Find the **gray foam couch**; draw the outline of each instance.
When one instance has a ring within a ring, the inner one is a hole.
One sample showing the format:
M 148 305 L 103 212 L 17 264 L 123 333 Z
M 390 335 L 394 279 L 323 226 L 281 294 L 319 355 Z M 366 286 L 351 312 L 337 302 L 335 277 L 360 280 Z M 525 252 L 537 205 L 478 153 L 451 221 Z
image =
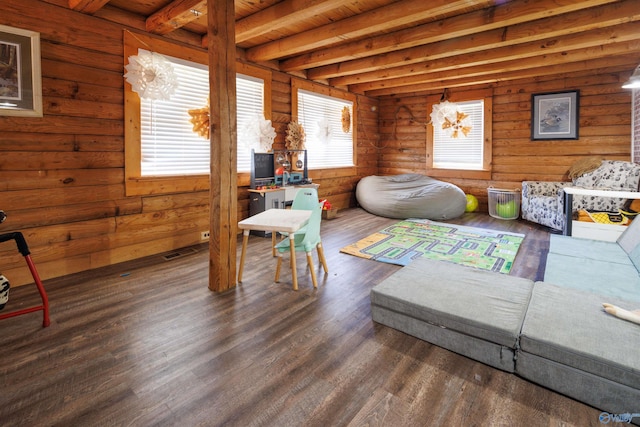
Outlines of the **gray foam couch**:
M 460 266 L 445 262 L 417 259 L 373 288 L 371 292 L 372 317 L 375 321 L 499 369 L 513 373 L 611 414 L 640 413 L 640 325 L 620 319 L 605 312 L 601 303 L 609 303 L 628 310 L 640 309 L 640 219 L 636 219 L 616 242 L 605 242 L 552 235 L 544 280 L 536 282 L 527 279 Z M 640 418 L 634 418 L 633 423 L 640 423 Z

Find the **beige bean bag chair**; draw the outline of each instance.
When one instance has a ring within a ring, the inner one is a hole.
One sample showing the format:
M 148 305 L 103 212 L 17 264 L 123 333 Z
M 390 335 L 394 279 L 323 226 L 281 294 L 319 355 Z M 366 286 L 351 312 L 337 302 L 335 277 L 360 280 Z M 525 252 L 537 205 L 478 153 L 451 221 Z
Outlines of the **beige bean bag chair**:
M 356 189 L 356 198 L 361 207 L 373 214 L 391 218 L 421 218 L 434 220 L 451 219 L 461 216 L 465 212 L 466 204 L 466 197 L 464 192 L 454 184 L 443 182 L 424 175 L 416 174 L 403 174 L 391 176 L 370 176 L 362 178 L 359 182 Z

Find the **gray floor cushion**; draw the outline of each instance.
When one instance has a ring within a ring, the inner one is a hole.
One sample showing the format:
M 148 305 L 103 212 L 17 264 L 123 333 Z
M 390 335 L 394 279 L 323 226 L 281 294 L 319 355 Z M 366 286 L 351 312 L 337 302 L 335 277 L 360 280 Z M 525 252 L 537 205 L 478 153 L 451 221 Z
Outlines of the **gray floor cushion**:
M 596 260 L 631 265 L 628 255 L 621 246 L 614 242 L 591 240 L 551 234 L 550 241 L 549 253 L 577 257 L 589 260 Z
M 516 373 L 522 377 L 577 400 L 613 414 L 621 414 L 638 413 L 638 402 L 640 402 L 640 390 L 598 376 L 542 357 L 520 351 L 517 356 Z M 633 422 L 638 425 L 640 418 L 634 418 Z M 615 425 L 625 425 L 623 424 L 611 424 Z
M 358 202 L 365 210 L 376 215 L 392 218 L 419 218 L 436 220 L 441 219 L 451 219 L 461 216 L 465 211 L 467 201 L 465 193 L 456 185 L 418 174 L 403 174 L 390 176 L 368 176 L 361 179 L 356 188 L 356 197 Z
M 417 259 L 374 287 L 371 292 L 372 314 L 373 320 L 498 368 L 512 372 L 514 368 L 513 356 L 522 324 L 532 291 L 533 281 L 526 279 L 493 273 L 440 261 Z
M 604 301 L 626 309 L 638 309 L 637 304 L 616 300 L 608 300 L 603 296 L 541 282 L 536 282 L 520 337 L 520 347 L 522 351 L 550 360 L 635 389 L 640 391 L 640 325 L 617 318 L 606 313 L 601 306 Z M 577 388 L 584 386 L 578 382 L 567 387 Z
M 549 253 L 547 259 L 544 278 L 545 283 L 558 284 L 564 287 L 600 294 L 601 298 L 612 298 L 630 301 L 636 301 L 640 306 L 640 277 L 635 267 L 627 258 L 628 264 L 618 263 Z

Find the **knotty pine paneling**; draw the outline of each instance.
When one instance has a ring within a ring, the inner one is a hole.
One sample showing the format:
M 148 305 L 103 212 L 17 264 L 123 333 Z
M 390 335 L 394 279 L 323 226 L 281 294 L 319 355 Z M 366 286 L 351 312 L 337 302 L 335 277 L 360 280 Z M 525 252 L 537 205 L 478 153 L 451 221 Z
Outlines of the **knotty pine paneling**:
M 49 152 L 58 151 L 67 152 L 72 151 L 81 152 L 86 151 L 109 152 L 122 152 L 124 144 L 123 136 L 117 137 L 109 135 L 81 135 L 40 133 L 24 131 L 19 133 L 15 132 L 8 132 L 2 135 L 0 139 L 0 152 L 10 152 L 15 151 L 18 147 L 22 151 Z
M 67 224 L 91 220 L 97 218 L 108 218 L 120 215 L 128 215 L 142 212 L 142 202 L 140 198 L 125 198 L 112 200 L 63 205 L 48 207 L 40 207 L 32 209 L 23 209 L 10 211 L 11 218 L 10 219 L 11 223 L 16 223 L 21 224 L 21 230 L 23 230 L 54 224 Z M 7 231 L 7 222 L 3 226 L 3 232 Z
M 5 171 L 0 170 L 0 191 L 15 190 L 38 189 L 62 187 L 74 187 L 78 185 L 89 185 L 91 186 L 117 184 L 122 182 L 124 177 L 123 171 L 117 168 L 76 169 L 58 170 L 52 169 L 43 171 L 43 168 L 36 170 Z
M 124 188 L 124 85 L 123 30 L 144 31 L 145 22 L 106 6 L 93 16 L 69 10 L 67 1 L 7 0 L 0 3 L 0 24 L 38 31 L 41 37 L 42 75 L 44 118 L 0 117 L 0 207 L 10 216 L 0 227 L 0 232 L 19 230 L 25 234 L 38 270 L 43 279 L 61 276 L 200 243 L 200 232 L 209 229 L 209 193 L 205 191 L 126 198 Z M 359 95 L 358 102 L 364 110 L 359 113 L 358 164 L 354 175 L 345 176 L 344 171 L 311 171 L 310 175 L 320 184 L 320 195 L 329 199 L 338 209 L 355 205 L 354 189 L 360 177 L 376 173 L 378 160 L 377 101 Z M 291 118 L 291 76 L 275 71 L 272 75 L 272 121 L 277 133 L 274 146 L 283 149 L 286 128 Z M 0 269 L 15 286 L 32 282 L 24 261 L 11 243 L 4 243 L 0 248 Z M 247 218 L 249 209 L 248 174 L 244 173 L 238 179 L 238 218 Z M 201 48 L 200 39 L 181 31 L 175 31 L 164 39 Z M 120 24 L 99 18 L 108 15 Z
M 573 162 L 581 158 L 596 155 L 609 159 L 630 160 L 631 146 L 631 92 L 620 88 L 624 78 L 637 62 L 637 58 L 629 57 L 627 66 L 620 66 L 607 70 L 586 71 L 575 75 L 563 75 L 550 78 L 499 83 L 489 86 L 493 91 L 492 175 L 490 180 L 464 179 L 443 179 L 459 186 L 466 192 L 478 196 L 481 211 L 487 211 L 487 189 L 490 185 L 496 188 L 519 189 L 523 180 L 568 181 L 567 170 Z M 426 124 L 430 112 L 426 112 L 427 96 L 432 94 L 420 94 L 412 97 L 380 97 L 380 149 L 378 172 L 383 175 L 406 173 L 430 173 L 426 168 Z M 531 97 L 534 93 L 557 92 L 580 89 L 579 140 L 532 141 L 530 137 Z M 449 89 L 451 94 L 465 89 Z

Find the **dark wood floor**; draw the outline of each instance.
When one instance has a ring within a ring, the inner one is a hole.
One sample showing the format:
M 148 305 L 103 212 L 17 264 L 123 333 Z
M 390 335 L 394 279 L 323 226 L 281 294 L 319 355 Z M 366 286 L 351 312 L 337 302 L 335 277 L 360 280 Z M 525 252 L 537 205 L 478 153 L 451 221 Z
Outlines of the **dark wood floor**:
M 273 283 L 276 261 L 270 256 L 269 239 L 251 236 L 243 283 L 223 295 L 208 291 L 207 247 L 167 262 L 159 256 L 45 282 L 50 297 L 52 325 L 41 329 L 41 314 L 36 313 L 0 322 L 0 425 L 35 425 L 236 426 L 572 426 L 599 425 L 597 410 L 503 372 L 377 324 L 370 319 L 369 289 L 402 267 L 353 257 L 339 252 L 340 248 L 397 221 L 353 209 L 339 213 L 337 220 L 323 221 L 323 240 L 330 272 L 325 276 L 319 274 L 319 290 L 313 290 L 309 273 L 304 271 L 304 256 L 298 256 L 300 291 L 291 291 L 290 272 L 284 269 L 281 283 Z M 468 214 L 452 222 L 525 233 L 526 237 L 511 274 L 534 279 L 542 278 L 549 237 L 546 230 L 526 222 L 497 220 L 483 214 Z M 13 289 L 7 310 L 35 301 L 34 285 Z

